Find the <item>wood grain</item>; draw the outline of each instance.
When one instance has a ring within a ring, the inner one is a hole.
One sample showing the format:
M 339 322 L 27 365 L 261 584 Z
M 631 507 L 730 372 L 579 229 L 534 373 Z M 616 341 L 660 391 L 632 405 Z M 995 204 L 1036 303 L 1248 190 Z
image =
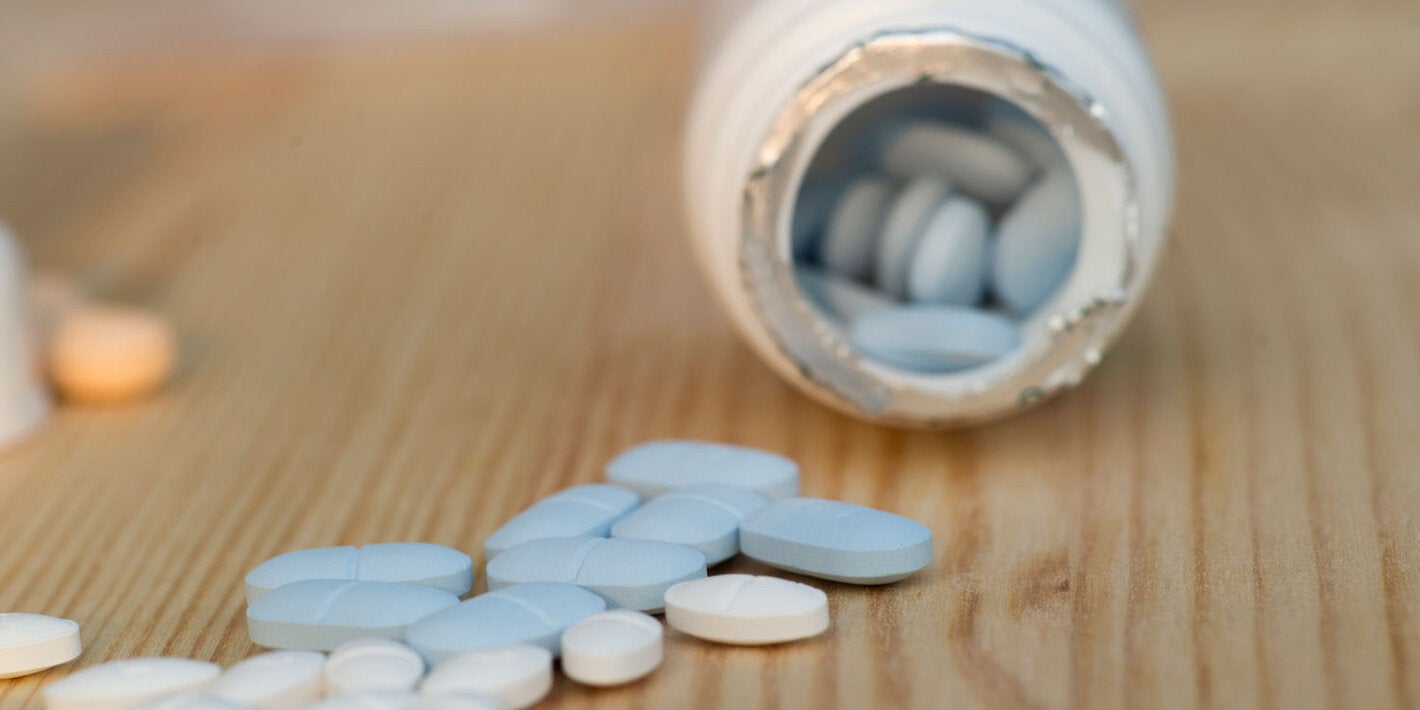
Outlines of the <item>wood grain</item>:
M 881 430 L 826 412 L 779 382 L 736 340 L 695 274 L 677 206 L 676 145 L 692 64 L 687 25 L 391 47 L 339 55 L 259 54 L 71 67 L 12 93 L 0 107 L 0 206 L 41 266 L 75 270 L 95 292 L 169 312 L 185 334 L 185 374 L 155 401 L 117 410 L 62 409 L 38 437 L 0 459 L 0 608 L 59 614 L 82 622 L 87 649 L 78 666 L 138 655 L 173 654 L 231 663 L 256 651 L 245 635 L 240 577 L 272 553 L 308 546 L 419 538 L 473 551 L 511 513 L 561 486 L 600 479 L 600 466 L 622 447 L 663 435 L 731 441 L 786 453 L 803 463 L 807 493 L 892 509 L 933 527 L 938 562 L 910 582 L 869 590 L 828 583 L 835 625 L 823 638 L 781 649 L 728 649 L 671 634 L 666 666 L 645 684 L 595 693 L 559 680 L 551 707 L 1420 708 L 1420 170 L 1420 6 L 1413 2 L 1154 2 L 1138 9 L 1174 102 L 1182 161 L 1177 235 L 1141 315 L 1087 386 L 1037 411 L 990 427 L 936 434 Z M 0 707 L 27 707 L 67 668 L 0 685 Z

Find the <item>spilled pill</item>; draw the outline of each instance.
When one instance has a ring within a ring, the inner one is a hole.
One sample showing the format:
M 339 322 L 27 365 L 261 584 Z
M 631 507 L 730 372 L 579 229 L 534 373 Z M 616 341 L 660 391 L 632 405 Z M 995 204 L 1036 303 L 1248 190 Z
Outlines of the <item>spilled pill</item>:
M 274 651 L 257 655 L 240 662 L 225 671 L 209 688 L 211 693 L 247 706 L 264 710 L 298 710 L 319 699 L 323 693 L 322 672 L 326 659 L 324 654 L 307 651 Z
M 795 273 L 798 285 L 810 302 L 824 311 L 835 320 L 850 321 L 871 312 L 894 307 L 897 303 L 878 292 L 846 278 L 809 266 L 796 266 Z
M 986 364 L 1012 352 L 1019 344 L 1019 330 L 1013 321 L 986 311 L 962 306 L 940 306 L 918 305 L 872 313 L 855 321 L 850 328 L 849 340 L 859 350 L 881 361 L 905 369 L 928 373 L 949 372 Z
M 484 544 L 485 555 L 490 560 L 513 545 L 531 540 L 552 537 L 575 537 L 580 536 L 605 537 L 613 523 L 639 505 L 639 496 L 633 491 L 616 485 L 590 484 L 568 488 L 541 500 L 511 519 L 488 537 Z
M 998 225 L 992 275 L 992 288 L 1002 302 L 1016 313 L 1026 313 L 1039 307 L 1064 284 L 1073 266 L 1081 235 L 1081 221 L 1078 195 L 1073 176 L 1068 168 L 1062 167 L 1048 172 L 1005 214 Z
M 833 271 L 850 278 L 866 279 L 872 272 L 877 240 L 892 192 L 891 182 L 876 178 L 861 178 L 850 185 L 832 213 L 819 249 L 819 261 Z
M 471 598 L 425 618 L 409 627 L 404 639 L 428 660 L 436 664 L 458 653 L 510 645 L 531 644 L 545 647 L 555 655 L 560 651 L 560 634 L 572 624 L 588 616 L 605 611 L 606 601 L 595 593 L 571 584 L 548 582 L 534 582 L 507 587 Z
M 325 663 L 323 674 L 326 690 L 330 694 L 340 694 L 373 691 L 391 691 L 412 690 L 424 675 L 425 663 L 422 657 L 410 647 L 397 641 L 379 638 L 365 638 L 345 643 L 332 651 Z
M 616 610 L 588 617 L 569 628 L 562 637 L 562 669 L 572 680 L 592 686 L 615 686 L 631 682 L 647 676 L 661 664 L 663 656 L 663 633 L 660 621 L 644 613 L 622 610 Z
M 513 645 L 458 654 L 438 664 L 425 679 L 420 694 L 430 699 L 463 693 L 471 693 L 494 697 L 509 709 L 517 709 L 529 707 L 539 702 L 550 692 L 552 685 L 552 652 L 541 646 L 527 645 Z
M 422 697 L 408 708 L 410 710 L 502 710 L 508 706 L 491 696 L 467 693 L 438 695 L 433 697 Z
M 933 123 L 919 123 L 905 127 L 888 141 L 882 155 L 882 167 L 890 174 L 903 179 L 932 176 L 945 180 L 964 193 L 994 206 L 1010 204 L 1024 189 L 1035 171 L 1026 159 L 1004 144 L 978 132 L 949 125 Z
M 89 304 L 77 307 L 59 322 L 53 334 L 48 355 L 48 369 L 55 386 L 67 400 L 86 403 L 115 403 L 139 398 L 159 388 L 171 377 L 177 362 L 177 339 L 171 324 L 161 316 L 142 309 L 122 306 Z
M 42 694 L 47 710 L 123 710 L 150 700 L 166 696 L 198 691 L 210 685 L 221 673 L 220 667 L 212 663 L 178 658 L 139 658 L 111 662 L 86 668 L 45 686 Z
M 350 694 L 330 696 L 319 702 L 309 706 L 307 710 L 406 710 L 418 701 L 418 695 L 408 691 L 399 692 L 371 693 Z
M 171 695 L 147 701 L 133 707 L 133 710 L 244 710 L 250 706 L 222 696 L 203 693 L 182 693 L 184 694 Z
M 735 574 L 714 576 L 677 585 L 668 590 L 665 598 L 667 623 L 678 631 L 707 640 L 730 644 L 747 645 L 775 644 L 817 636 L 827 630 L 829 623 L 827 596 L 820 590 L 803 584 L 773 577 Z
M 328 651 L 350 641 L 368 637 L 400 639 L 408 626 L 438 611 L 452 607 L 458 603 L 458 598 L 449 592 L 432 587 L 410 583 L 320 579 L 294 582 L 273 589 L 248 607 L 247 614 L 249 632 L 253 642 L 265 647 L 278 649 Z
M 771 503 L 748 516 L 741 526 L 741 549 L 746 556 L 778 568 L 830 580 L 858 584 L 882 584 L 905 578 L 930 564 L 933 552 L 931 531 L 919 523 L 891 513 L 843 502 L 808 498 L 797 498 Z
M 739 526 L 744 517 L 768 503 L 768 499 L 746 488 L 724 484 L 703 484 L 671 492 L 651 500 L 613 525 L 611 532 L 612 538 L 652 540 L 689 546 L 704 554 L 706 565 L 712 566 L 733 557 L 739 550 Z
M 419 702 L 419 695 L 410 691 L 386 691 L 382 692 L 351 693 L 331 696 L 316 704 L 309 706 L 307 710 L 413 710 Z
M 318 548 L 295 551 L 276 556 L 260 564 L 248 573 L 245 579 L 248 604 L 254 602 L 272 589 L 292 582 L 311 579 L 357 580 L 414 583 L 445 590 L 459 597 L 470 591 L 474 583 L 473 562 L 468 555 L 441 545 L 426 543 L 380 543 L 358 547 L 349 546 Z
M 533 540 L 511 547 L 487 563 L 488 588 L 493 591 L 529 582 L 557 582 L 576 585 L 601 595 L 610 607 L 647 611 L 661 610 L 664 591 L 676 583 L 706 576 L 706 559 L 700 551 L 683 545 L 650 540 L 574 537 Z
M 79 656 L 82 650 L 79 625 L 71 620 L 37 614 L 21 613 L 0 613 L 0 679 L 12 678 L 36 673 L 71 661 Z
M 887 214 L 878 243 L 875 267 L 875 284 L 881 292 L 895 299 L 905 299 L 908 295 L 908 272 L 921 241 L 933 218 L 950 196 L 950 186 L 941 179 L 931 176 L 914 179 L 896 196 Z
M 941 204 L 931 216 L 908 266 L 907 291 L 912 302 L 938 304 L 975 305 L 984 295 L 988 250 L 989 215 L 979 203 L 966 197 L 951 197 Z
M 769 452 L 726 444 L 681 440 L 662 440 L 645 443 L 625 450 L 606 465 L 606 478 L 651 499 L 675 490 L 707 483 L 722 483 L 750 489 L 770 499 L 794 497 L 799 492 L 799 467 L 793 460 Z

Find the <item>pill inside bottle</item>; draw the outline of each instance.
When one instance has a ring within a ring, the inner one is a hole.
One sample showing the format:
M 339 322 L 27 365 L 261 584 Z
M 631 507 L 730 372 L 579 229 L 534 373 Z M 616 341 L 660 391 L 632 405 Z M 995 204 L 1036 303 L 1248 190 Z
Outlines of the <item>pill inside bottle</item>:
M 964 87 L 930 85 L 896 90 L 868 102 L 840 122 L 817 150 L 794 196 L 790 218 L 794 275 L 801 293 L 836 335 L 863 356 L 888 367 L 925 374 L 969 371 L 1007 357 L 1020 346 L 1020 329 L 1058 292 L 1075 267 L 1081 234 L 1080 199 L 1067 159 L 1043 124 L 1001 98 Z
M 1109 0 L 1080 0 L 1063 19 L 1058 0 L 911 0 L 887 5 L 864 0 L 762 0 L 741 3 L 720 23 L 698 85 L 687 136 L 686 197 L 693 237 L 717 294 L 743 336 L 773 368 L 813 397 L 862 418 L 900 426 L 952 426 L 1008 416 L 1082 382 L 1128 322 L 1153 271 L 1172 211 L 1173 151 L 1162 95 L 1128 18 Z

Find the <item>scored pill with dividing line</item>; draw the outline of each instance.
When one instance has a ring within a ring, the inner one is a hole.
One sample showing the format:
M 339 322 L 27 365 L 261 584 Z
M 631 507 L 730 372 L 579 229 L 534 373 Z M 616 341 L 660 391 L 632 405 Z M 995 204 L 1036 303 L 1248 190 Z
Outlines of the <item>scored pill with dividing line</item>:
M 489 588 L 494 591 L 527 582 L 557 582 L 577 585 L 600 595 L 607 600 L 609 607 L 642 611 L 657 611 L 662 608 L 664 591 L 677 583 L 706 576 L 706 559 L 700 551 L 684 545 L 650 540 L 616 539 L 580 537 L 576 538 L 547 538 L 525 542 L 508 549 L 488 563 L 487 572 Z
M 736 645 L 757 645 L 781 643 L 817 636 L 829 628 L 828 600 L 825 593 L 807 585 L 773 577 L 734 574 L 719 575 L 680 584 L 667 591 L 665 598 L 667 623 L 681 632 L 707 640 Z
M 607 481 L 630 489 L 647 498 L 654 498 L 683 488 L 710 483 L 728 484 L 750 489 L 770 499 L 788 498 L 798 495 L 800 473 L 798 464 L 792 460 L 774 453 L 736 445 L 686 440 L 659 440 L 641 444 L 623 451 L 605 466 Z
M 560 652 L 560 635 L 567 627 L 586 617 L 606 610 L 606 602 L 601 596 L 575 585 L 551 582 L 532 582 L 509 587 L 477 596 L 435 613 L 410 626 L 406 631 L 405 640 L 429 661 L 436 664 L 459 653 L 508 645 L 529 644 L 545 647 L 555 655 Z
M 307 580 L 276 587 L 247 608 L 248 631 L 253 642 L 264 647 L 291 650 L 329 651 L 345 643 L 367 637 L 400 639 L 408 626 L 436 612 L 458 604 L 458 597 L 442 589 L 408 583 L 338 580 Z
M 588 484 L 565 489 L 539 501 L 507 522 L 484 541 L 485 556 L 490 560 L 513 545 L 532 540 L 551 537 L 606 537 L 612 524 L 639 505 L 639 497 L 636 492 L 616 485 Z
M 466 554 L 442 545 L 412 542 L 371 544 L 360 547 L 346 546 L 306 549 L 285 553 L 267 560 L 251 570 L 245 578 L 248 603 L 254 602 L 275 587 L 297 581 L 312 579 L 334 579 L 416 583 L 445 590 L 457 596 L 462 596 L 472 589 L 474 582 L 473 560 Z
M 704 554 L 707 566 L 712 566 L 730 558 L 739 552 L 739 525 L 745 517 L 769 503 L 768 499 L 748 489 L 724 484 L 705 484 L 672 492 L 648 502 L 612 526 L 612 538 L 654 540 L 690 546 Z

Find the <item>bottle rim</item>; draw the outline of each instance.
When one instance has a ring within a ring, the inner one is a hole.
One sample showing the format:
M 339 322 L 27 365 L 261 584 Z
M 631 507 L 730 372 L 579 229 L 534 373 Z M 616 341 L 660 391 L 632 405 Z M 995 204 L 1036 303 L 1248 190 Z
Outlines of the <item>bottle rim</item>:
M 936 427 L 977 423 L 1023 410 L 1081 382 L 1121 330 L 1140 299 L 1141 283 L 1140 213 L 1135 172 L 1123 151 L 1104 107 L 1067 78 L 1019 46 L 953 29 L 887 31 L 851 48 L 804 83 L 783 108 L 755 154 L 753 166 L 745 181 L 736 258 L 757 326 L 784 358 L 810 381 L 820 398 L 838 407 L 883 423 Z M 1064 154 L 1078 186 L 1082 218 L 1082 234 L 1076 264 L 1063 287 L 1022 324 L 1021 348 L 997 361 L 962 372 L 926 374 L 906 371 L 858 353 L 801 292 L 795 279 L 791 227 L 795 198 L 819 145 L 840 121 L 873 99 L 893 91 L 925 84 L 958 86 L 993 95 L 1018 107 L 1047 129 Z

